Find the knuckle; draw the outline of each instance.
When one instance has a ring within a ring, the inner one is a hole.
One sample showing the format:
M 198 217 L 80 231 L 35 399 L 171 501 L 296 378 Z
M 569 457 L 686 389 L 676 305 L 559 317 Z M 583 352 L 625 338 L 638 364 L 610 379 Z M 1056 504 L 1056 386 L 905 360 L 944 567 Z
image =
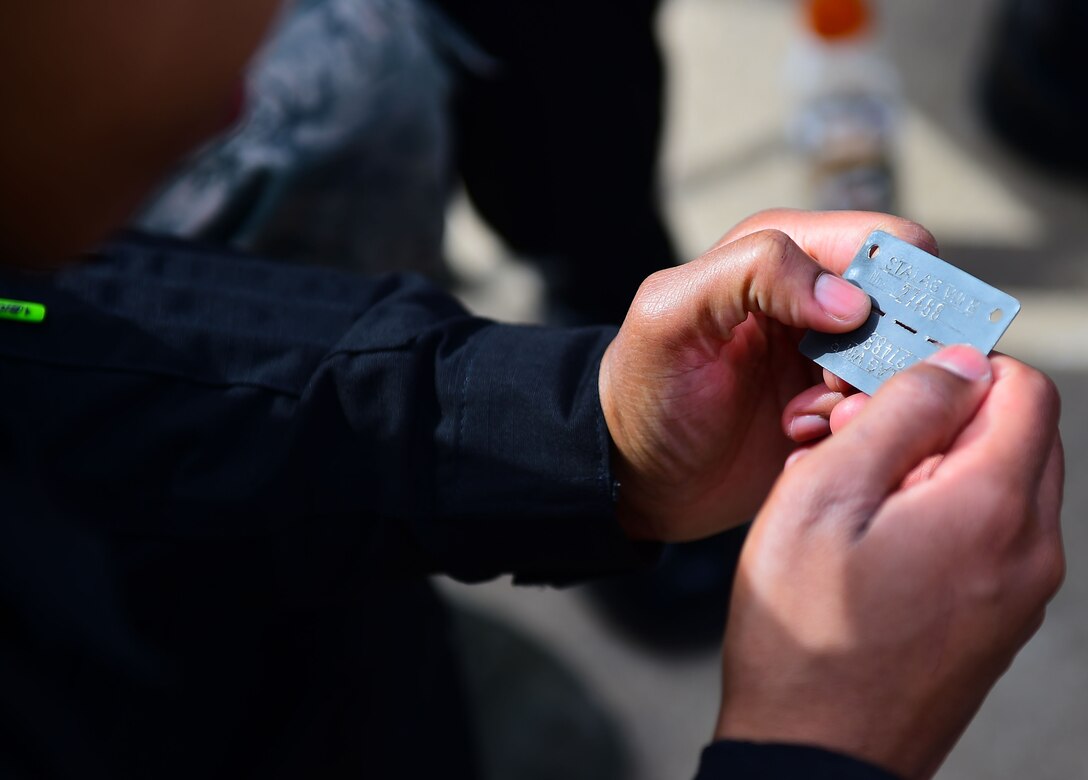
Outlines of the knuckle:
M 1044 545 L 1039 575 L 1040 583 L 1045 599 L 1049 600 L 1059 591 L 1065 580 L 1067 572 L 1067 565 L 1064 550 L 1059 540 Z
M 1057 534 L 1046 534 L 1041 532 L 1037 513 L 1027 508 L 1006 507 L 1003 511 L 999 508 L 1001 500 L 991 500 L 989 508 L 983 507 L 982 512 L 990 511 L 1000 522 L 985 524 L 985 533 L 977 548 L 986 564 L 975 580 L 974 593 L 990 601 L 996 601 L 1016 593 L 1033 603 L 1044 604 L 1054 596 L 1063 584 L 1066 574 L 1066 558 L 1060 538 Z
M 791 283 L 794 275 L 800 271 L 795 262 L 794 243 L 786 233 L 776 229 L 764 229 L 751 234 L 744 239 L 743 251 L 739 255 L 739 266 L 730 270 L 740 282 L 740 291 L 749 308 L 765 310 L 770 308 L 772 298 L 783 283 Z
M 1000 356 L 994 359 L 1000 366 L 1002 378 L 1009 378 L 1016 383 L 1018 396 L 1029 398 L 1033 404 L 1057 407 L 1060 403 L 1060 395 L 1056 385 L 1051 378 L 1041 371 L 1026 364 L 1004 356 Z
M 785 264 L 789 257 L 792 240 L 786 233 L 778 229 L 768 228 L 752 233 L 743 240 L 750 244 L 747 254 L 752 264 L 760 266 L 771 266 L 775 269 L 779 268 Z
M 994 471 L 978 478 L 972 498 L 974 510 L 982 521 L 979 527 L 981 545 L 999 559 L 1017 550 L 1023 551 L 1034 533 L 1036 522 L 1034 513 L 1024 492 L 1014 487 L 1008 479 Z
M 630 308 L 630 314 L 640 319 L 649 320 L 660 319 L 674 309 L 679 300 L 678 290 L 684 286 L 679 279 L 684 268 L 670 268 L 655 272 L 643 280 L 636 293 Z
M 1028 385 L 1027 393 L 1034 399 L 1040 408 L 1049 412 L 1056 420 L 1060 413 L 1061 400 L 1057 386 L 1049 376 L 1033 368 L 1025 367 L 1025 380 Z
M 990 565 L 982 568 L 974 573 L 967 583 L 971 600 L 976 604 L 999 608 L 1006 603 L 1010 589 L 1007 572 L 1003 567 L 996 565 Z
M 1000 381 L 1007 382 L 1008 392 L 1003 395 L 1002 403 L 1007 413 L 1014 413 L 1019 416 L 1028 415 L 1039 431 L 1050 431 L 1056 428 L 1061 414 L 1061 399 L 1059 391 L 1053 380 L 1041 371 L 1008 358 L 1001 357 L 995 359 L 995 365 L 998 369 L 997 377 Z

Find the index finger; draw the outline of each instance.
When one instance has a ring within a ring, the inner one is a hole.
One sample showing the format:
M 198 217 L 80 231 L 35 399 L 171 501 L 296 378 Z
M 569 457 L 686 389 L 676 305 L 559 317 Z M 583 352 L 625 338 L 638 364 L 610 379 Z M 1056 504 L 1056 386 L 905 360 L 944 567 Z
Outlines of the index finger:
M 897 216 L 874 212 L 848 211 L 808 211 L 792 209 L 771 209 L 756 213 L 738 224 L 720 239 L 715 248 L 761 230 L 774 229 L 784 232 L 809 255 L 825 268 L 841 274 L 846 269 L 866 237 L 875 230 L 884 231 L 910 243 L 931 254 L 938 254 L 937 242 L 931 233 L 918 223 Z

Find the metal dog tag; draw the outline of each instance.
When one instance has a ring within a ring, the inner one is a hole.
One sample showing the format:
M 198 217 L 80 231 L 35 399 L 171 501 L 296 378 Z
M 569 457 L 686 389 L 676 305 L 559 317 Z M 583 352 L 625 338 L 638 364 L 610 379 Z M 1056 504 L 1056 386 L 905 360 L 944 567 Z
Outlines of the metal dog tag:
M 1018 300 L 912 245 L 879 230 L 870 235 L 842 276 L 867 292 L 872 298 L 872 314 L 862 327 L 847 334 L 829 334 L 809 331 L 799 345 L 802 353 L 858 389 L 872 395 L 885 380 L 948 345 L 968 343 L 988 355 L 1021 308 Z

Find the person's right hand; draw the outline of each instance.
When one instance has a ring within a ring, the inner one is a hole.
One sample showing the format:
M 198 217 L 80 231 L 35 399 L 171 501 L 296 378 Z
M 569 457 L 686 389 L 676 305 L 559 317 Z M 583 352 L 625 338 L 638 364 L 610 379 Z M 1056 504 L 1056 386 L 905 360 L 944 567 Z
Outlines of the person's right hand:
M 862 212 L 808 212 L 780 209 L 758 213 L 738 224 L 699 259 L 652 275 L 643 283 L 620 330 L 601 361 L 599 380 L 601 407 L 614 446 L 613 471 L 621 484 L 616 516 L 630 537 L 679 542 L 711 535 L 749 520 L 756 513 L 795 445 L 782 431 L 783 413 L 790 401 L 818 381 L 822 370 L 797 350 L 805 329 L 844 334 L 861 326 L 870 314 L 870 296 L 840 277 L 870 232 L 881 229 L 931 252 L 936 251 L 935 238 L 920 225 L 894 216 Z M 794 440 L 802 429 L 815 436 L 828 432 L 827 420 L 791 405 L 801 422 L 787 416 L 785 426 Z
M 968 346 L 949 347 L 929 360 L 893 378 L 836 433 L 788 465 L 755 522 L 741 556 L 723 650 L 723 699 L 717 737 L 815 745 L 853 755 L 910 779 L 934 774 L 994 683 L 1042 622 L 1046 604 L 1060 585 L 1065 571 L 1059 524 L 1063 479 L 1063 454 L 1058 430 L 1059 400 L 1053 384 L 1039 372 L 1002 355 L 989 360 Z

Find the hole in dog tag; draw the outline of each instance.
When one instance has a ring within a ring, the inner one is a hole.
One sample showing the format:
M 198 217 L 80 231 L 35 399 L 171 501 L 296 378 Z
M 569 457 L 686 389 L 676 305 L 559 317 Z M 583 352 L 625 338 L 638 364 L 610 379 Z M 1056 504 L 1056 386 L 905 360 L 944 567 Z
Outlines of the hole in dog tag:
M 936 257 L 879 230 L 870 235 L 842 276 L 870 294 L 873 313 L 862 327 L 847 334 L 829 334 L 809 331 L 800 344 L 801 352 L 853 386 L 871 395 L 887 379 L 949 344 L 969 344 L 988 355 L 1020 310 L 1018 300 Z

